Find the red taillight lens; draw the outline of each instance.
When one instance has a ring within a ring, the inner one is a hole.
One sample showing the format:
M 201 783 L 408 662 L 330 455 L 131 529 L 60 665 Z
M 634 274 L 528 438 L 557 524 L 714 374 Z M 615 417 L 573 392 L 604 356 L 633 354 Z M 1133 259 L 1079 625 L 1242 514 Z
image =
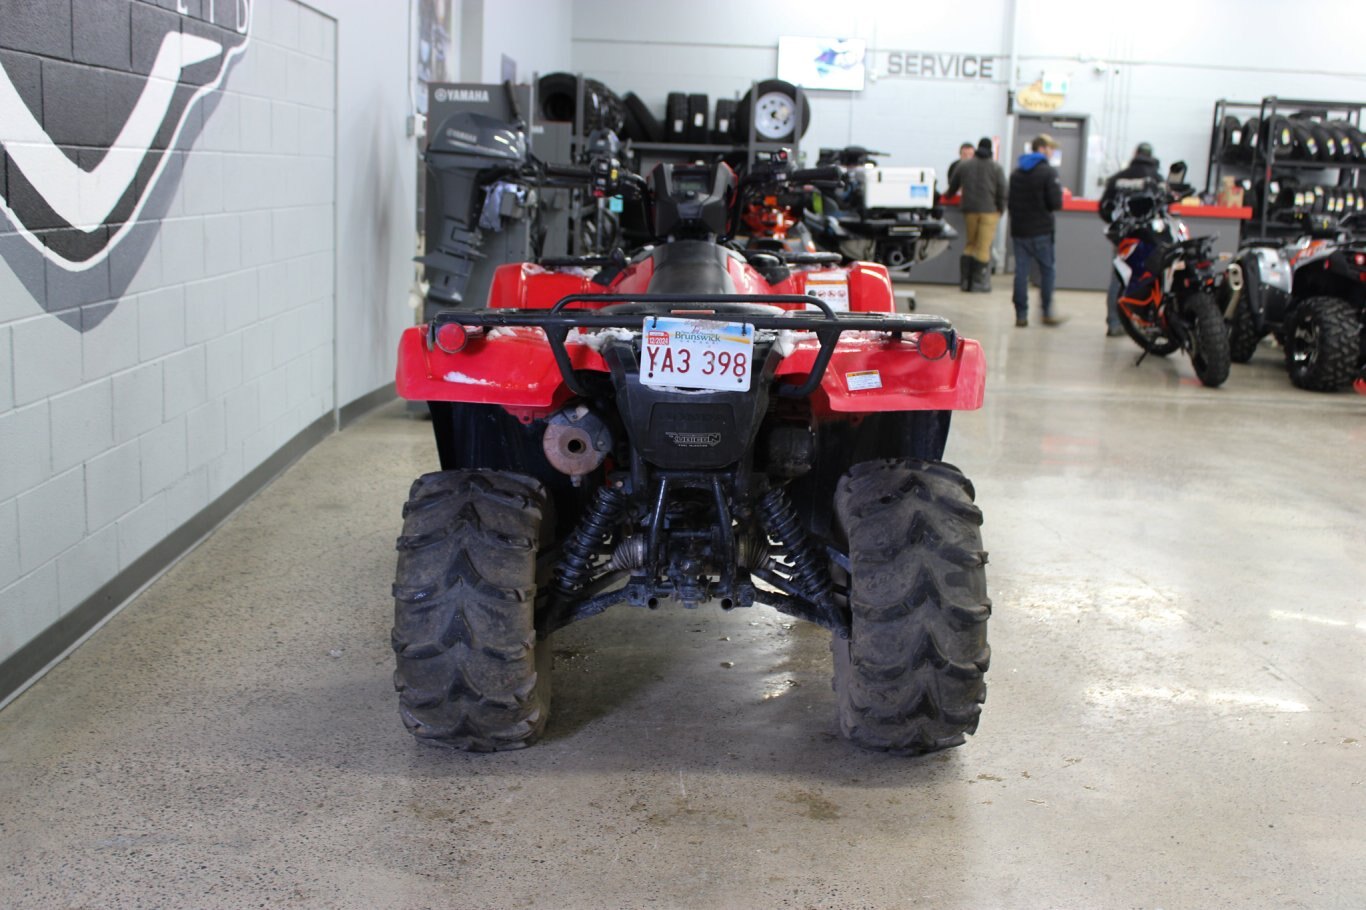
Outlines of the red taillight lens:
M 1355 253 L 1353 256 L 1353 262 L 1358 267 L 1366 267 L 1366 253 Z
M 447 354 L 455 354 L 464 348 L 468 340 L 468 334 L 464 326 L 452 323 L 447 323 L 439 326 L 435 334 L 435 346 Z
M 945 333 L 937 331 L 927 331 L 920 334 L 917 346 L 922 356 L 930 360 L 938 360 L 947 354 L 949 350 L 949 338 Z

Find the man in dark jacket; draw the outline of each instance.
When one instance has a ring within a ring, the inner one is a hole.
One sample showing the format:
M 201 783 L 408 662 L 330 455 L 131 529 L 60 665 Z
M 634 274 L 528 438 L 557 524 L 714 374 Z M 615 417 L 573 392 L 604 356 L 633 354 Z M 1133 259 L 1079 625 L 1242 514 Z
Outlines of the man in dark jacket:
M 955 174 L 962 162 L 970 159 L 974 156 L 975 146 L 970 142 L 964 142 L 960 146 L 958 159 L 951 163 L 947 169 L 946 182 L 952 182 Z
M 990 292 L 991 248 L 1000 218 L 1005 209 L 1006 195 L 1006 180 L 1002 168 L 993 159 L 994 148 L 991 139 L 985 137 L 980 140 L 972 158 L 961 161 L 950 179 L 946 194 L 952 196 L 962 191 L 961 207 L 966 225 L 965 254 L 960 257 L 960 286 L 963 291 Z
M 1137 146 L 1130 164 L 1110 177 L 1107 181 L 1100 201 L 1099 212 L 1101 218 L 1108 224 L 1113 221 L 1115 206 L 1125 194 L 1145 190 L 1160 182 L 1158 161 L 1153 155 L 1153 149 L 1149 143 L 1143 142 Z M 1107 337 L 1119 337 L 1125 334 L 1119 317 L 1118 300 L 1122 290 L 1117 273 L 1112 268 L 1107 296 Z
M 1009 191 L 1009 214 L 1015 264 L 1013 303 L 1016 311 L 1016 327 L 1023 327 L 1028 325 L 1028 278 L 1033 262 L 1039 265 L 1043 324 L 1051 326 L 1060 325 L 1065 320 L 1053 314 L 1053 296 L 1055 281 L 1054 233 L 1054 213 L 1062 208 L 1062 189 L 1057 172 L 1048 162 L 1049 152 L 1058 147 L 1050 135 L 1042 134 L 1032 140 L 1031 152 L 1021 156 L 1010 180 Z

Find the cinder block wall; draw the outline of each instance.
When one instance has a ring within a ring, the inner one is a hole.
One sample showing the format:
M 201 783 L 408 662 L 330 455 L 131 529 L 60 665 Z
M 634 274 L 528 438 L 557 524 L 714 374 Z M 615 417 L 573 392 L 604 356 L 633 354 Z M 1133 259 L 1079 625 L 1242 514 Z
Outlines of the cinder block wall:
M 53 144 L 89 176 L 120 152 L 108 151 L 145 102 L 151 70 L 169 31 L 213 39 L 231 59 L 214 89 L 215 59 L 183 69 L 177 96 L 190 95 L 178 124 L 173 102 L 129 188 L 103 222 L 73 227 L 45 197 L 60 194 L 61 166 L 42 171 L 42 135 L 23 132 L 20 118 L 0 116 L 0 343 L 0 665 L 79 606 L 298 435 L 333 417 L 334 393 L 336 22 L 292 0 L 162 0 L 0 0 L 0 63 L 10 88 Z M 0 111 L 4 110 L 7 86 L 0 82 Z

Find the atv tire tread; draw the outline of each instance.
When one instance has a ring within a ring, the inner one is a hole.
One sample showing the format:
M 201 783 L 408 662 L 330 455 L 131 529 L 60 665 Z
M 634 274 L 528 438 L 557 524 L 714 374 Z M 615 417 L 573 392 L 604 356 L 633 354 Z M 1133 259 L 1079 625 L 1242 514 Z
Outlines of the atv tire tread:
M 1230 345 L 1228 329 L 1222 313 L 1211 295 L 1202 293 L 1193 296 L 1188 302 L 1193 339 L 1192 354 L 1192 364 L 1197 376 L 1205 387 L 1217 387 L 1227 381 L 1230 371 Z
M 951 464 L 907 459 L 888 459 L 857 464 L 838 483 L 835 509 L 848 541 L 851 570 L 849 601 L 853 626 L 849 639 L 832 639 L 840 734 L 866 749 L 909 755 L 920 754 L 961 745 L 976 729 L 986 690 L 984 676 L 991 658 L 985 630 L 992 606 L 987 596 L 980 528 L 982 521 L 971 483 Z
M 521 748 L 534 742 L 544 730 L 549 710 L 549 647 L 536 647 L 534 612 L 541 517 L 547 506 L 545 490 L 538 481 L 522 475 L 484 470 L 455 470 L 428 474 L 415 481 L 403 510 L 404 522 L 394 586 L 395 610 L 392 644 L 396 657 L 395 685 L 405 726 L 420 740 L 463 750 L 485 752 Z
M 1255 354 L 1261 339 L 1255 325 L 1250 303 L 1245 297 L 1235 305 L 1233 316 L 1228 324 L 1230 358 L 1233 363 L 1248 363 Z
M 1306 300 L 1297 307 L 1290 324 L 1284 328 L 1284 345 L 1287 368 L 1293 385 L 1306 390 L 1331 392 L 1347 387 L 1358 373 L 1361 325 L 1356 311 L 1350 303 L 1334 297 L 1314 297 Z M 1314 327 L 1318 348 L 1311 352 L 1308 361 L 1295 360 L 1300 344 L 1296 336 L 1299 325 L 1306 320 Z

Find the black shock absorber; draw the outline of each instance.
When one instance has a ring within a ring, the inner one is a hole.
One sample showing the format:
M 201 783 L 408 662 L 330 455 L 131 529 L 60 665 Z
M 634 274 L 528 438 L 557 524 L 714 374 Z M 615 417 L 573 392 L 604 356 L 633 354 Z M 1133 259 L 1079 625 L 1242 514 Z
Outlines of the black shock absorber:
M 767 534 L 786 550 L 793 584 L 810 601 L 834 617 L 836 612 L 833 586 L 823 554 L 811 540 L 800 523 L 794 506 L 783 488 L 775 487 L 763 496 L 758 504 L 758 512 Z
M 585 586 L 592 576 L 594 559 L 602 552 L 609 541 L 615 527 L 619 524 L 627 499 L 625 492 L 619 486 L 609 483 L 598 488 L 594 500 L 564 545 L 562 558 L 555 571 L 555 589 L 561 596 L 570 597 Z

